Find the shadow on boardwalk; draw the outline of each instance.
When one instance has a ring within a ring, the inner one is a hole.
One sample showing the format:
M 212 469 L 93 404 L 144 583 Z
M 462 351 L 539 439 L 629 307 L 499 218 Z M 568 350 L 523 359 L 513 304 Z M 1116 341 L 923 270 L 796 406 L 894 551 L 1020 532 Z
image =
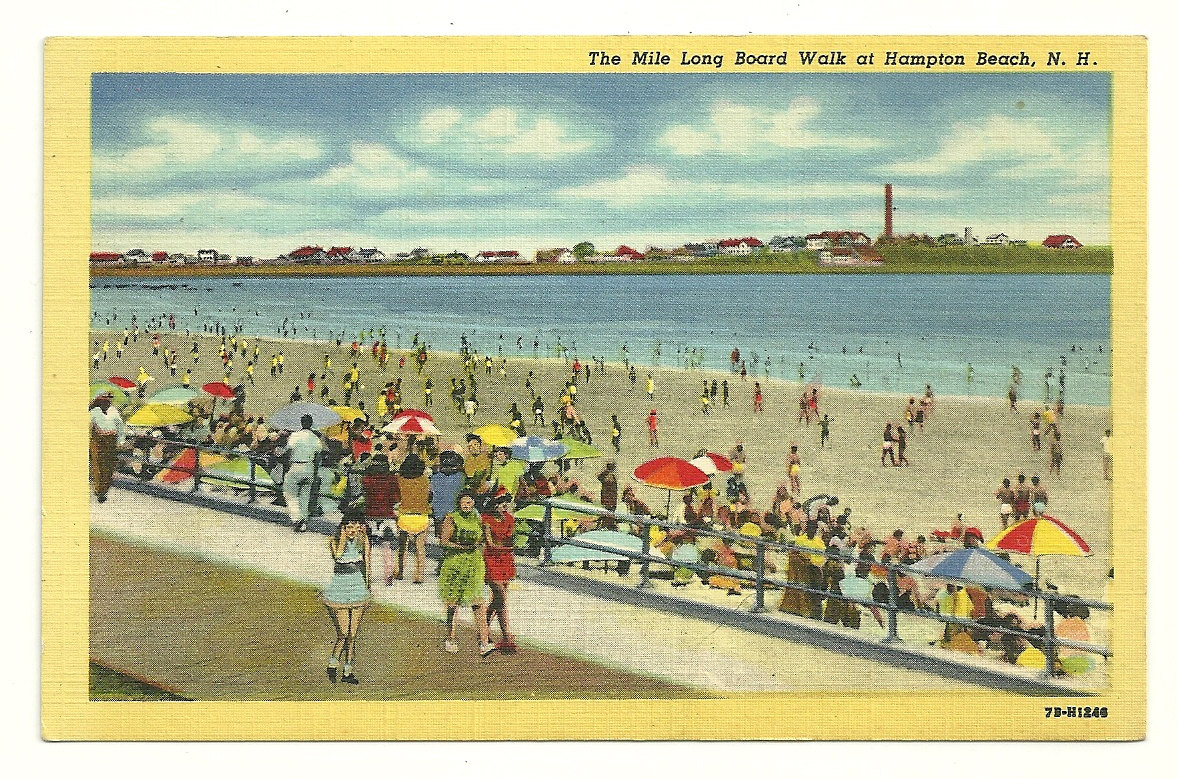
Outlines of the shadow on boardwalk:
M 123 543 L 99 534 L 90 535 L 90 651 L 93 661 L 194 700 L 370 700 L 604 698 L 662 698 L 713 697 L 705 692 L 522 646 L 518 655 L 478 658 L 473 633 L 460 630 L 461 651 L 454 656 L 441 651 L 442 624 L 376 604 L 365 615 L 358 648 L 357 672 L 361 685 L 330 684 L 324 670 L 334 635 L 317 591 L 310 586 Z

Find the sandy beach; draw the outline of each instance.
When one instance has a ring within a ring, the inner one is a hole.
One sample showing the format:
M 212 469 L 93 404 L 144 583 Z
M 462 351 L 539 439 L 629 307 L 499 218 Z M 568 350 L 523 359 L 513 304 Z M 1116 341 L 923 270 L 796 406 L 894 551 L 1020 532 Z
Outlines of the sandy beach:
M 918 427 L 908 438 L 909 467 L 880 466 L 880 443 L 885 422 L 902 423 L 909 394 L 870 393 L 822 386 L 818 413 L 830 415 L 830 439 L 821 448 L 818 425 L 797 422 L 801 384 L 716 371 L 637 367 L 637 381 L 632 387 L 622 363 L 607 362 L 604 376 L 594 366 L 591 379 L 578 386 L 577 408 L 592 432 L 594 445 L 616 459 L 620 475 L 656 455 L 691 457 L 702 447 L 725 454 L 740 440 L 748 456 L 747 482 L 754 509 L 766 510 L 778 484 L 786 481 L 785 461 L 791 444 L 799 446 L 802 494 L 832 493 L 853 510 L 852 524 L 865 526 L 879 538 L 901 527 L 909 538 L 947 528 L 958 511 L 989 538 L 1000 528 L 994 492 L 1005 477 L 1040 475 L 1049 495 L 1049 512 L 1079 532 L 1094 550 L 1089 558 L 1048 557 L 1042 561 L 1044 575 L 1065 592 L 1103 600 L 1109 555 L 1109 483 L 1103 479 L 1101 437 L 1111 421 L 1108 407 L 1069 406 L 1061 420 L 1064 455 L 1061 476 L 1049 475 L 1046 437 L 1041 452 L 1031 451 L 1029 418 L 1037 404 L 1021 400 L 1016 414 L 1004 398 L 939 396 L 922 432 Z M 296 385 L 305 395 L 307 374 L 315 372 L 317 401 L 324 353 L 330 354 L 335 375 L 327 376 L 332 398 L 343 403 L 342 371 L 351 366 L 350 345 L 264 338 L 252 385 L 245 379 L 245 360 L 238 351 L 230 384 L 246 382 L 246 414 L 265 416 L 287 402 Z M 498 355 L 490 377 L 480 363 L 477 375 L 479 408 L 473 424 L 508 423 L 511 404 L 517 402 L 529 431 L 549 435 L 564 381 L 572 374 L 570 364 L 560 359 L 515 356 L 506 352 L 507 376 L 500 378 Z M 108 358 L 91 371 L 91 382 L 118 375 L 134 379 L 142 365 L 153 377 L 146 394 L 179 384 L 188 367 L 194 389 L 225 376 L 217 352 L 220 338 L 199 334 L 186 339 L 183 332 L 161 332 L 161 346 L 178 351 L 176 379 L 171 378 L 143 332 L 117 359 L 115 347 L 122 331 L 92 331 L 91 344 L 110 339 Z M 362 390 L 352 398 L 374 413 L 377 395 L 386 382 L 400 376 L 405 407 L 422 407 L 424 377 L 433 377 L 435 405 L 431 410 L 447 444 L 460 444 L 468 428 L 466 418 L 449 403 L 450 377 L 464 376 L 457 354 L 433 350 L 420 377 L 407 352 L 391 353 L 385 373 L 379 373 L 368 343 L 358 362 Z M 707 417 L 700 412 L 700 387 L 713 379 L 730 383 L 730 407 L 724 408 L 719 396 Z M 547 431 L 533 430 L 525 376 L 534 371 L 533 385 L 545 402 Z M 589 492 L 597 494 L 596 474 L 605 460 L 587 460 L 573 469 Z M 645 419 L 651 408 L 658 409 L 660 448 L 649 446 Z M 617 414 L 622 430 L 621 452 L 614 455 L 609 444 L 610 415 Z M 638 486 L 638 496 L 654 507 L 665 506 L 666 492 Z M 753 380 L 761 381 L 765 411 L 753 413 Z M 924 393 L 925 377 L 912 375 L 905 386 L 913 397 Z M 284 352 L 284 374 L 270 377 L 270 355 Z M 200 363 L 194 366 L 190 352 L 194 338 L 200 343 Z M 645 393 L 648 372 L 656 384 L 653 401 Z M 1014 559 L 1033 572 L 1033 559 Z M 398 368 L 400 354 L 407 354 L 406 367 Z M 257 339 L 246 337 L 251 355 Z

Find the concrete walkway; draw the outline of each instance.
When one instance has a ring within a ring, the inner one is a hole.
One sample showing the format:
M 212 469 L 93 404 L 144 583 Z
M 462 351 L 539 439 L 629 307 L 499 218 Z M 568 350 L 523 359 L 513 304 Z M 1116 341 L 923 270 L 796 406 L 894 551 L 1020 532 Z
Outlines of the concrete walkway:
M 923 672 L 891 667 L 865 658 L 853 657 L 697 619 L 583 595 L 518 579 L 509 592 L 513 628 L 522 643 L 534 648 L 716 693 L 815 691 L 960 690 L 976 688 L 966 683 Z M 325 586 L 332 572 L 324 535 L 292 533 L 288 527 L 114 488 L 106 504 L 91 502 L 91 529 L 135 545 L 193 557 L 317 587 Z M 438 622 L 436 641 L 440 648 L 444 612 L 438 599 L 432 561 L 428 563 L 426 585 L 402 581 L 374 588 L 377 601 Z M 374 578 L 380 578 L 380 555 L 374 558 Z

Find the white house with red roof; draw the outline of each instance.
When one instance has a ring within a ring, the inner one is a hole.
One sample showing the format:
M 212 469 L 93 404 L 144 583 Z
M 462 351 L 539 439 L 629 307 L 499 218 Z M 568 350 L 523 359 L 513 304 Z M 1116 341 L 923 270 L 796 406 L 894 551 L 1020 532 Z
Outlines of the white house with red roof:
M 846 247 L 865 246 L 870 245 L 871 241 L 870 237 L 860 231 L 824 231 L 820 233 L 810 234 L 805 237 L 807 250 L 819 250 L 839 246 Z
M 327 262 L 334 264 L 341 264 L 346 263 L 353 250 L 352 247 L 347 247 L 333 246 L 325 252 Z
M 286 256 L 292 262 L 306 264 L 323 262 L 326 258 L 326 253 L 321 246 L 308 246 L 296 248 Z
M 763 243 L 754 237 L 746 237 L 742 238 L 725 239 L 720 241 L 718 245 L 718 250 L 720 254 L 733 256 L 749 256 L 753 251 L 763 247 Z
M 91 252 L 89 260 L 92 265 L 101 266 L 124 265 L 124 254 L 117 252 Z
M 1050 235 L 1042 242 L 1043 247 L 1058 249 L 1074 249 L 1081 248 L 1082 244 L 1073 236 L 1064 234 Z
M 620 245 L 614 253 L 614 256 L 625 261 L 635 261 L 644 259 L 644 254 L 626 245 Z

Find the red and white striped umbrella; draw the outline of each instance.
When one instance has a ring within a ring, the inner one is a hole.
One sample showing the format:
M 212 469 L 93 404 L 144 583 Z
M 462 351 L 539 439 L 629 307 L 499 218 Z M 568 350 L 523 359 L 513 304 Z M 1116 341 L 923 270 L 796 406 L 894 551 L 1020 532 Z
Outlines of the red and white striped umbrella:
M 382 432 L 403 435 L 411 434 L 433 436 L 440 435 L 440 431 L 431 420 L 423 416 L 416 416 L 412 415 L 406 416 L 399 415 L 382 428 Z
M 714 474 L 718 472 L 729 472 L 733 470 L 734 464 L 730 459 L 722 455 L 712 452 L 706 452 L 701 455 L 689 461 L 690 463 L 698 468 L 706 474 Z
M 433 424 L 434 420 L 433 417 L 426 412 L 415 409 L 404 409 L 391 418 L 395 421 L 404 417 L 412 417 L 421 418 Z

